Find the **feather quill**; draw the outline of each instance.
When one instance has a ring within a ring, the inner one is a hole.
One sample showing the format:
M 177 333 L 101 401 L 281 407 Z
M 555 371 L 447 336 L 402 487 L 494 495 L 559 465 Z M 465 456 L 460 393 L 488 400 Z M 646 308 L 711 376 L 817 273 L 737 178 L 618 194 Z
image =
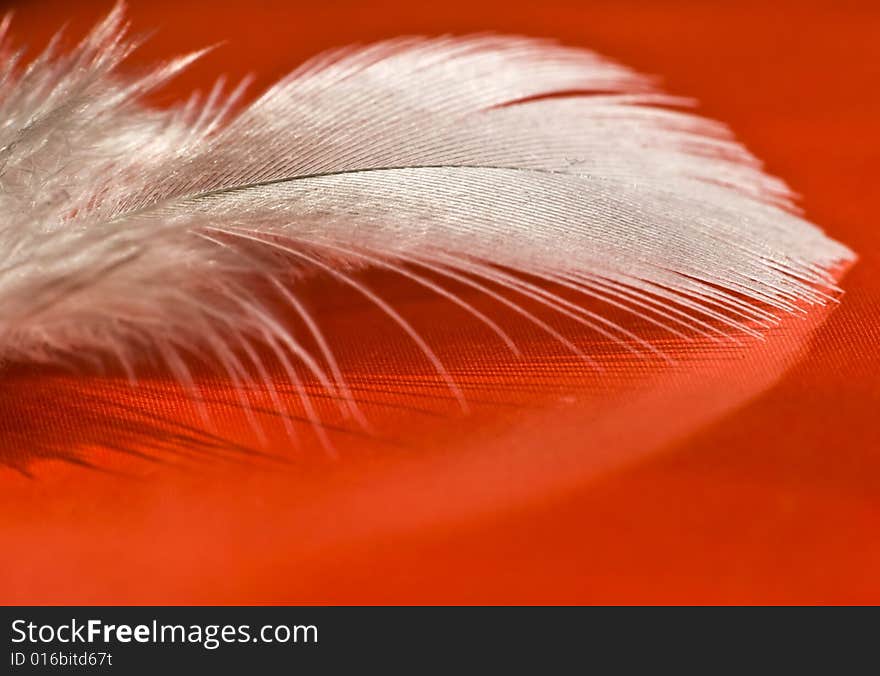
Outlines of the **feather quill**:
M 785 183 L 763 172 L 760 164 L 721 124 L 681 111 L 687 101 L 658 92 L 652 80 L 590 52 L 526 38 L 483 36 L 432 39 L 406 38 L 325 53 L 300 67 L 239 112 L 242 87 L 225 96 L 219 83 L 207 98 L 163 110 L 145 106 L 144 98 L 200 55 L 180 57 L 136 78 L 118 70 L 137 43 L 127 38 L 122 5 L 118 5 L 71 53 L 60 53 L 58 38 L 26 67 L 5 36 L 10 20 L 2 23 L 0 96 L 0 360 L 56 361 L 86 351 L 113 356 L 131 371 L 145 349 L 159 354 L 179 379 L 189 379 L 185 352 L 207 352 L 235 379 L 247 376 L 239 355 L 257 342 L 271 347 L 294 379 L 298 363 L 335 392 L 345 389 L 332 353 L 294 291 L 300 275 L 329 274 L 357 289 L 411 335 L 442 373 L 442 366 L 427 344 L 397 312 L 352 274 L 367 265 L 391 269 L 466 307 L 509 343 L 502 329 L 436 281 L 447 279 L 490 295 L 553 334 L 555 330 L 500 290 L 541 303 L 627 345 L 641 340 L 624 327 L 548 290 L 543 281 L 570 288 L 678 332 L 757 334 L 777 317 L 836 296 L 835 276 L 855 255 L 802 218 Z M 323 354 L 311 356 L 251 284 L 265 280 L 309 326 Z

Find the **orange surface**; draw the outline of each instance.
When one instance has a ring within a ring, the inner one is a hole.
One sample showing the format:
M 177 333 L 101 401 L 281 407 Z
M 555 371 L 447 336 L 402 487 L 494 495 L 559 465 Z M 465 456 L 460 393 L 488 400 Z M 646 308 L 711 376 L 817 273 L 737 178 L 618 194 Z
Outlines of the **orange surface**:
M 676 342 L 633 327 L 659 343 L 676 364 L 626 352 L 561 321 L 558 328 L 581 342 L 603 368 L 587 367 L 486 299 L 466 297 L 505 324 L 525 352 L 519 359 L 454 306 L 385 274 L 366 276 L 429 339 L 465 392 L 471 410 L 465 414 L 406 337 L 356 296 L 323 279 L 297 290 L 319 317 L 372 430 L 364 432 L 309 383 L 337 459 L 331 458 L 308 423 L 295 421 L 292 443 L 266 391 L 252 394 L 261 440 L 227 382 L 205 373 L 202 382 L 209 427 L 182 390 L 156 374 L 132 391 L 114 372 L 71 374 L 19 365 L 7 367 L 0 393 L 0 491 L 3 555 L 0 561 L 0 601 L 23 603 L 303 603 L 880 602 L 880 357 L 880 237 L 873 189 L 880 176 L 880 89 L 880 10 L 871 3 L 658 2 L 420 3 L 160 2 L 131 2 L 135 30 L 159 30 L 132 59 L 133 66 L 217 42 L 225 43 L 159 96 L 160 103 L 209 85 L 217 75 L 257 74 L 255 92 L 322 48 L 406 33 L 459 33 L 485 29 L 553 37 L 600 51 L 640 70 L 661 74 L 670 92 L 699 98 L 702 113 L 728 122 L 751 148 L 803 195 L 807 215 L 861 256 L 842 281 L 846 294 L 839 308 L 787 321 L 763 341 L 744 340 L 741 346 Z M 64 20 L 78 34 L 110 6 L 103 3 L 16 2 L 15 35 L 36 47 Z M 304 411 L 282 375 L 273 379 L 295 419 Z

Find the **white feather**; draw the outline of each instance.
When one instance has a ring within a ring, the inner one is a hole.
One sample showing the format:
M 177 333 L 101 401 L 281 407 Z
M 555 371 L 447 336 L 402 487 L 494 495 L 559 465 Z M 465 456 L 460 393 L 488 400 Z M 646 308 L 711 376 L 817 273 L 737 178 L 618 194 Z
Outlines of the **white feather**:
M 0 351 L 3 359 L 58 360 L 66 354 L 93 351 L 114 356 L 130 368 L 143 350 L 157 351 L 180 378 L 188 378 L 183 351 L 207 351 L 234 377 L 245 376 L 236 354 L 256 340 L 272 347 L 295 378 L 292 362 L 301 362 L 329 388 L 345 389 L 328 347 L 295 295 L 297 276 L 314 272 L 333 275 L 357 288 L 402 326 L 442 370 L 429 345 L 389 306 L 349 273 L 364 265 L 388 267 L 460 303 L 509 341 L 501 328 L 433 280 L 448 278 L 491 295 L 553 334 L 554 329 L 496 290 L 500 287 L 540 302 L 624 343 L 639 342 L 638 336 L 534 283 L 535 276 L 604 300 L 675 331 L 755 333 L 778 315 L 835 295 L 835 272 L 854 255 L 798 215 L 789 191 L 719 124 L 673 109 L 685 102 L 655 91 L 651 80 L 589 52 L 530 39 L 488 36 L 397 40 L 327 53 L 304 65 L 233 117 L 240 90 L 224 98 L 217 87 L 208 100 L 157 111 L 141 101 L 199 55 L 186 56 L 134 79 L 117 71 L 135 45 L 125 38 L 121 4 L 70 54 L 57 54 L 57 42 L 24 69 L 4 39 L 0 46 L 7 57 L 0 76 Z M 322 361 L 308 354 L 250 285 L 257 278 L 269 279 L 320 340 Z

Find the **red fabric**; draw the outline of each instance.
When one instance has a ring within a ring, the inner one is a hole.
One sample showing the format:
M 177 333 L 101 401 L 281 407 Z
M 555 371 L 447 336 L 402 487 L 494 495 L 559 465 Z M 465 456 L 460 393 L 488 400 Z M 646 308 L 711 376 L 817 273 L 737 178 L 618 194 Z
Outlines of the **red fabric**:
M 861 255 L 841 283 L 847 292 L 840 307 L 787 321 L 764 341 L 746 341 L 739 347 L 661 340 L 676 365 L 628 353 L 594 336 L 580 339 L 603 369 L 590 369 L 498 305 L 472 294 L 465 296 L 511 331 L 526 355 L 515 359 L 493 336 L 453 305 L 388 275 L 373 273 L 367 279 L 424 333 L 464 390 L 471 409 L 466 415 L 412 343 L 378 312 L 338 285 L 319 279 L 298 290 L 317 315 L 374 430 L 369 434 L 342 417 L 327 397 L 315 400 L 338 458 L 331 459 L 308 424 L 297 423 L 298 441 L 293 445 L 278 416 L 255 411 L 266 440 L 260 441 L 228 382 L 205 374 L 210 428 L 180 388 L 157 376 L 131 391 L 116 374 L 69 374 L 19 365 L 6 370 L 0 394 L 0 508 L 5 556 L 0 563 L 0 601 L 24 603 L 291 603 L 880 602 L 880 541 L 875 532 L 880 509 L 880 358 L 880 275 L 872 189 L 877 180 L 880 53 L 880 10 L 871 3 L 739 2 L 721 6 L 699 2 L 563 2 L 331 3 L 157 2 L 131 2 L 135 31 L 160 29 L 132 59 L 133 66 L 223 40 L 227 42 L 156 98 L 160 104 L 209 85 L 216 75 L 256 73 L 258 90 L 323 48 L 406 33 L 497 31 L 551 36 L 598 50 L 640 70 L 662 74 L 669 91 L 699 98 L 703 114 L 725 120 L 754 151 L 804 195 L 807 215 Z M 13 32 L 36 48 L 65 19 L 78 34 L 108 8 L 104 3 L 17 2 Z M 295 395 L 284 395 L 293 415 L 304 414 Z M 274 407 L 264 392 L 255 409 Z

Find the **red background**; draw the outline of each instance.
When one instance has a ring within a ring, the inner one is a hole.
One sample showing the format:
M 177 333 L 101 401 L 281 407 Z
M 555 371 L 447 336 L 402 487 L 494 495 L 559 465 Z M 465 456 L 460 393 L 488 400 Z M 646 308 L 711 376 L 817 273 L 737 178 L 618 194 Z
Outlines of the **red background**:
M 377 274 L 371 279 L 431 341 L 465 389 L 473 411 L 463 416 L 404 336 L 356 298 L 319 280 L 302 291 L 327 330 L 376 434 L 364 435 L 322 402 L 322 417 L 342 430 L 328 432 L 341 458 L 330 461 L 306 425 L 292 447 L 276 416 L 260 415 L 268 440 L 260 445 L 226 382 L 206 381 L 218 443 L 207 446 L 200 420 L 179 388 L 156 377 L 131 392 L 112 374 L 68 374 L 23 366 L 9 367 L 0 391 L 0 489 L 4 555 L 0 567 L 0 601 L 26 603 L 201 603 L 880 602 L 880 428 L 876 416 L 880 402 L 880 236 L 875 225 L 880 107 L 880 12 L 875 3 L 743 2 L 445 2 L 162 2 L 130 2 L 135 31 L 158 30 L 131 60 L 133 67 L 212 43 L 225 43 L 157 97 L 170 102 L 226 73 L 234 80 L 253 71 L 257 91 L 323 48 L 403 34 L 492 31 L 548 36 L 596 50 L 641 70 L 662 75 L 667 90 L 700 99 L 702 113 L 728 122 L 750 148 L 803 195 L 807 216 L 861 255 L 842 282 L 847 294 L 823 325 L 823 312 L 787 322 L 765 342 L 748 342 L 740 349 L 670 342 L 664 347 L 681 361 L 672 369 L 587 338 L 606 368 L 599 375 L 562 356 L 550 341 L 506 318 L 527 353 L 520 361 L 505 355 L 491 337 L 447 303 Z M 106 3 L 15 2 L 14 35 L 35 49 L 65 20 L 77 35 L 110 7 Z M 282 457 L 284 463 L 255 457 L 253 450 Z M 196 462 L 180 457 L 183 450 L 208 456 Z

